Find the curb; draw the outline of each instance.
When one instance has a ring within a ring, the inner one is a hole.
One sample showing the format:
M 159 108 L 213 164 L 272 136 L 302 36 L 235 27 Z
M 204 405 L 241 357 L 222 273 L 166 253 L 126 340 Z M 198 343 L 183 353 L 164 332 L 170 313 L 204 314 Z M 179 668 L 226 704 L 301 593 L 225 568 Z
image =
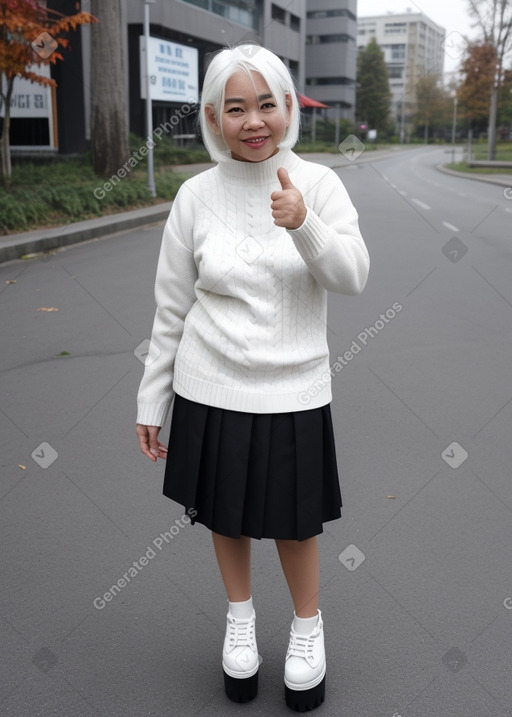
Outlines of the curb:
M 502 179 L 496 178 L 488 178 L 483 175 L 479 175 L 452 170 L 447 168 L 442 165 L 437 165 L 436 169 L 441 172 L 447 174 L 468 179 L 475 181 L 479 181 L 509 188 L 512 187 L 512 177 Z
M 160 204 L 114 215 L 100 217 L 59 227 L 37 230 L 16 234 L 9 237 L 0 237 L 0 264 L 21 258 L 26 255 L 39 253 L 74 244 L 166 220 L 173 202 L 166 202 Z

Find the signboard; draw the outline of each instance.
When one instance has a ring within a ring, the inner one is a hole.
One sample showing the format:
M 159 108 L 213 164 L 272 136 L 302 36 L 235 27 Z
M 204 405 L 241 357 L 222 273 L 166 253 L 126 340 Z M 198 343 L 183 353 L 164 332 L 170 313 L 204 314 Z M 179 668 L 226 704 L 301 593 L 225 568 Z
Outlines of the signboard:
M 149 67 L 151 100 L 158 100 L 178 103 L 197 101 L 199 96 L 198 77 L 198 49 L 193 47 L 149 37 Z M 140 36 L 141 98 L 146 99 L 146 75 L 145 36 Z
M 26 79 L 16 78 L 14 82 L 13 93 L 11 99 L 11 118 L 44 118 L 49 119 L 51 114 L 51 88 L 35 83 L 33 83 Z M 50 77 L 50 68 L 46 66 L 37 67 L 36 65 L 27 67 L 27 70 L 46 77 Z M 0 96 L 0 116 L 5 117 L 5 110 L 3 101 Z M 6 79 L 2 76 L 5 85 Z

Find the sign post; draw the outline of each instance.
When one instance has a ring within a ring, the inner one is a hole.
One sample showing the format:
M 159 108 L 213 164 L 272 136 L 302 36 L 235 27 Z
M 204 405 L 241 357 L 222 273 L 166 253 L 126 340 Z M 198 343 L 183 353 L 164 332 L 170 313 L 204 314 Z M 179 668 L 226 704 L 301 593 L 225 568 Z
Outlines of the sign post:
M 144 25 L 145 47 L 145 64 L 146 86 L 146 131 L 148 139 L 148 188 L 152 197 L 156 197 L 156 191 L 154 177 L 153 149 L 154 143 L 150 139 L 153 131 L 152 124 L 151 80 L 150 75 L 149 48 L 150 27 L 149 16 L 149 4 L 155 0 L 144 0 Z

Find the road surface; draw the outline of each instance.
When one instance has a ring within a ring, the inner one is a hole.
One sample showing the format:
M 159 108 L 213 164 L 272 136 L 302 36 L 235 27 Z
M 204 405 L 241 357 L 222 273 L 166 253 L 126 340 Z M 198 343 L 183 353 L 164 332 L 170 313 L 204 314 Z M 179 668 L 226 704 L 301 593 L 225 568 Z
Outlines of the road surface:
M 512 438 L 512 300 L 511 201 L 500 187 L 438 173 L 435 166 L 450 159 L 442 148 L 420 147 L 377 162 L 350 165 L 339 172 L 359 212 L 372 263 L 368 286 L 358 298 L 330 294 L 327 330 L 333 369 L 333 413 L 344 508 L 342 520 L 328 524 L 321 538 L 322 588 L 320 604 L 325 620 L 328 662 L 326 703 L 315 712 L 321 717 L 504 717 L 512 714 L 510 667 L 512 663 Z M 252 704 L 236 706 L 225 699 L 221 671 L 221 653 L 227 605 L 207 529 L 184 522 L 181 507 L 161 496 L 163 464 L 153 465 L 140 455 L 135 436 L 135 396 L 143 370 L 141 359 L 154 317 L 153 284 L 162 225 L 81 244 L 42 258 L 0 266 L 2 344 L 0 425 L 2 477 L 0 499 L 2 599 L 1 606 L 2 667 L 0 711 L 5 716 L 61 715 L 65 717 L 167 715 L 285 715 L 283 667 L 293 609 L 272 541 L 253 542 L 253 592 L 258 620 L 258 644 L 262 659 L 259 696 Z

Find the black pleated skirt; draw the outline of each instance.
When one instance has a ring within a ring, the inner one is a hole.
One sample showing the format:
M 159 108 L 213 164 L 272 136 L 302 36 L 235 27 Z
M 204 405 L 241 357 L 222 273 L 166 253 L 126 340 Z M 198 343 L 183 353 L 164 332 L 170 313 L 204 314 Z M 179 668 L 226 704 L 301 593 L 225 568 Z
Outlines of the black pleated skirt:
M 242 535 L 258 539 L 265 538 L 303 540 L 323 532 L 323 523 L 340 518 L 342 504 L 338 475 L 330 403 L 320 408 L 294 412 L 267 414 L 241 412 L 199 404 L 176 394 L 171 424 L 163 488 L 164 495 L 184 506 L 193 523 L 198 522 L 215 532 L 228 537 L 238 538 Z

